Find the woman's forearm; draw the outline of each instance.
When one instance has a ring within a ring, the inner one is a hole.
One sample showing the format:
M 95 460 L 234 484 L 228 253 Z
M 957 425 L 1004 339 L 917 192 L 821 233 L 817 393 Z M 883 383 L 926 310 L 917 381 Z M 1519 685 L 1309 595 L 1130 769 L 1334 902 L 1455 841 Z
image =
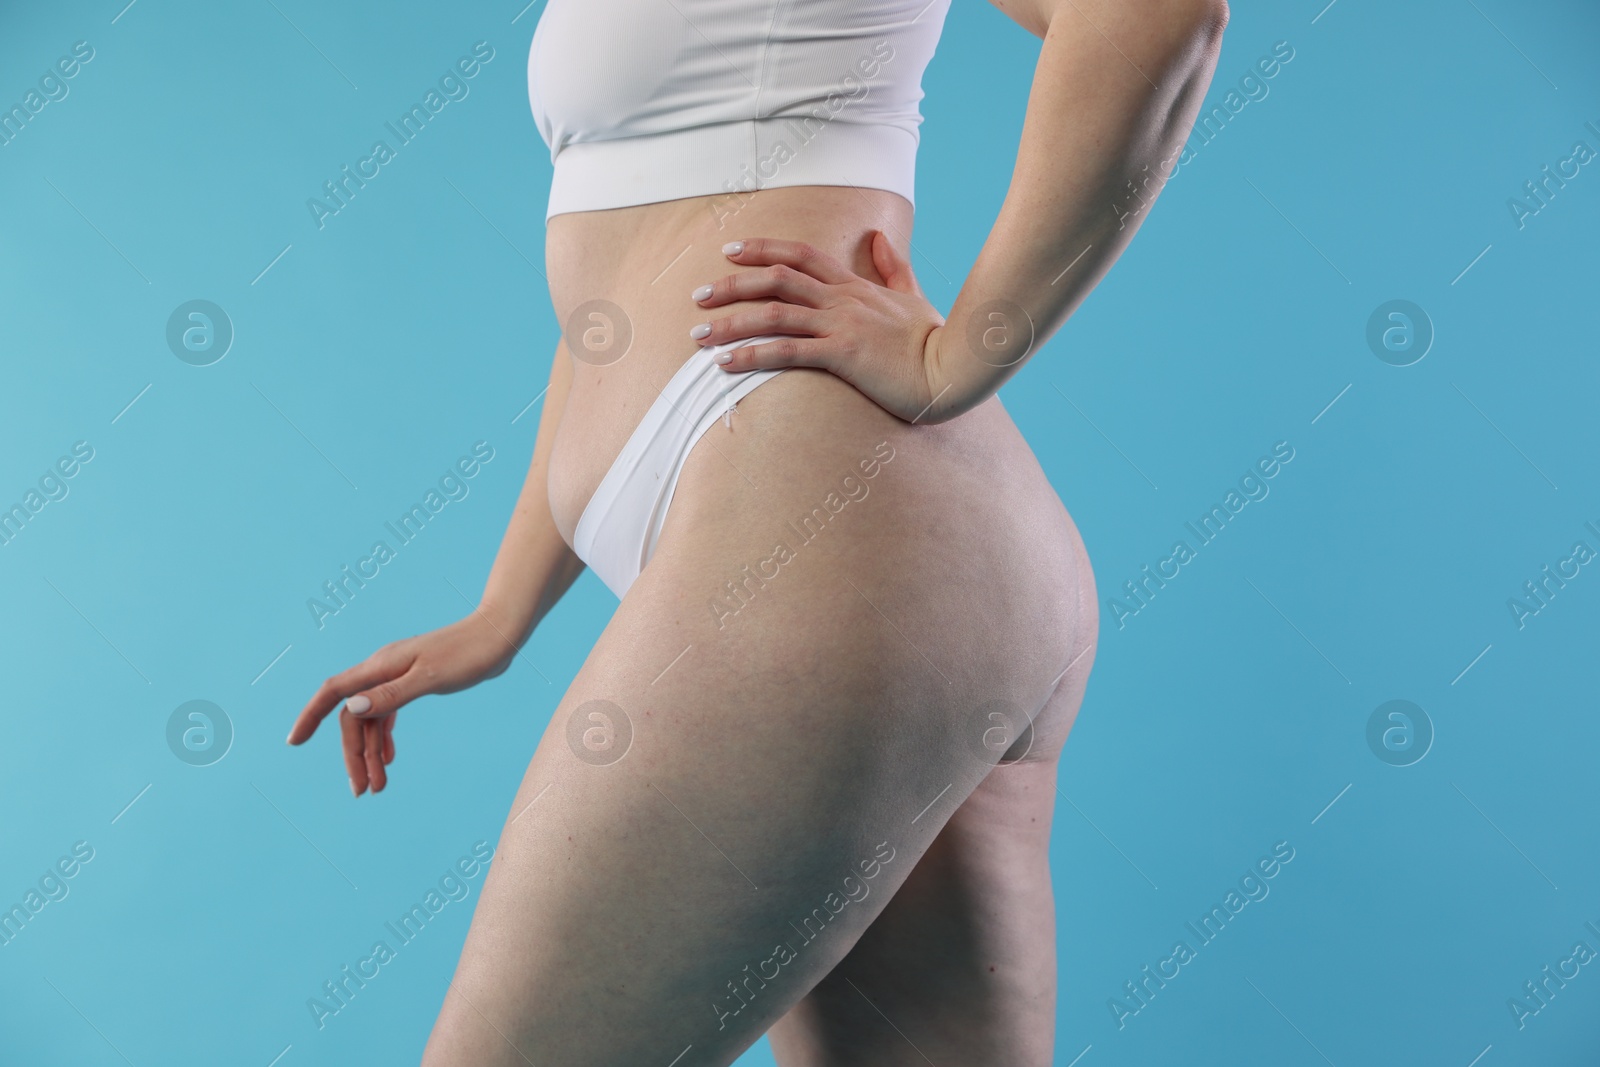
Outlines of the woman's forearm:
M 561 344 L 556 348 L 529 471 L 486 583 L 479 608 L 507 640 L 520 647 L 540 620 L 576 580 L 584 566 L 563 539 L 552 518 L 548 500 L 547 475 L 550 450 L 564 410 L 571 373 L 570 359 Z
M 1116 260 L 1174 170 L 1213 72 L 1228 11 L 1224 0 L 1036 0 L 1045 30 L 1010 186 L 996 222 L 938 335 L 934 377 L 936 419 L 953 417 L 987 399 L 1062 324 Z

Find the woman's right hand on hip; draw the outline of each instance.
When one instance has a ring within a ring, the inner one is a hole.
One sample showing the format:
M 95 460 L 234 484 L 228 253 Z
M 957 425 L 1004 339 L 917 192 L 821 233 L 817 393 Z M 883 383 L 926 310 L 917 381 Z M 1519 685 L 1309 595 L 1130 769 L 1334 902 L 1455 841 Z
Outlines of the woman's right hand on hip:
M 343 702 L 339 717 L 345 764 L 354 796 L 370 788 L 375 793 L 386 787 L 386 766 L 394 757 L 393 726 L 398 708 L 423 695 L 456 692 L 503 673 L 518 649 L 482 612 L 478 611 L 446 627 L 386 645 L 361 663 L 327 679 L 304 708 L 287 737 L 287 744 L 298 745 L 310 738 L 324 718 Z

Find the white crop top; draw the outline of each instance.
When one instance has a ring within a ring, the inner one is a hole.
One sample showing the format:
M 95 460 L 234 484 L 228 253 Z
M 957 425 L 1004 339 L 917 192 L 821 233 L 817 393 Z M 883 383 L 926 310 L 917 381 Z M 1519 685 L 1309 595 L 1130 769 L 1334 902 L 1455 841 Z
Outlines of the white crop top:
M 548 0 L 534 33 L 529 59 L 529 91 L 533 114 L 554 166 L 547 216 L 778 186 L 848 184 L 894 191 L 912 202 L 923 75 L 942 30 L 950 0 Z

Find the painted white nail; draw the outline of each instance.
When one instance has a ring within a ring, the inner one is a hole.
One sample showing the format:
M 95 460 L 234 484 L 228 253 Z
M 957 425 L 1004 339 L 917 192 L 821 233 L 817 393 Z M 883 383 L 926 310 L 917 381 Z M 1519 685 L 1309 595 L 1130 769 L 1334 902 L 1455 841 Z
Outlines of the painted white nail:
M 709 335 L 712 331 L 712 324 L 708 322 L 697 325 L 691 329 L 690 334 L 691 338 L 696 340 L 703 339 Z
M 744 242 L 740 241 L 728 242 L 723 246 L 722 250 L 725 255 L 733 256 L 742 253 L 744 246 Z
M 371 701 L 366 695 L 357 695 L 347 700 L 346 705 L 347 709 L 353 714 L 360 715 L 371 709 Z
M 715 362 L 719 365 L 727 365 L 733 361 L 733 351 L 729 350 L 718 354 L 715 358 Z
M 710 283 L 695 289 L 691 295 L 692 299 L 697 302 L 701 301 L 709 297 L 713 291 L 713 287 Z

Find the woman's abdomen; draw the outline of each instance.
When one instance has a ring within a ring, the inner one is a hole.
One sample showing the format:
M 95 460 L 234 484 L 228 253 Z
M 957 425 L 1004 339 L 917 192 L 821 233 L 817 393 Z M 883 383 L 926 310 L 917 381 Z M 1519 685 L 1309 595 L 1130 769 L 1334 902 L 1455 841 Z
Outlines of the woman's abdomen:
M 810 243 L 880 284 L 870 258 L 871 229 L 882 228 L 898 241 L 911 231 L 911 205 L 894 194 L 872 189 L 802 186 L 764 190 L 742 196 L 698 197 L 613 210 L 556 215 L 549 223 L 546 254 L 552 302 L 574 370 L 548 468 L 549 498 L 555 524 L 569 543 L 583 508 L 662 387 L 699 346 L 688 335 L 693 325 L 765 303 L 764 298 L 702 309 L 689 296 L 699 286 L 745 269 L 720 252 L 726 242 L 751 237 L 772 237 Z

